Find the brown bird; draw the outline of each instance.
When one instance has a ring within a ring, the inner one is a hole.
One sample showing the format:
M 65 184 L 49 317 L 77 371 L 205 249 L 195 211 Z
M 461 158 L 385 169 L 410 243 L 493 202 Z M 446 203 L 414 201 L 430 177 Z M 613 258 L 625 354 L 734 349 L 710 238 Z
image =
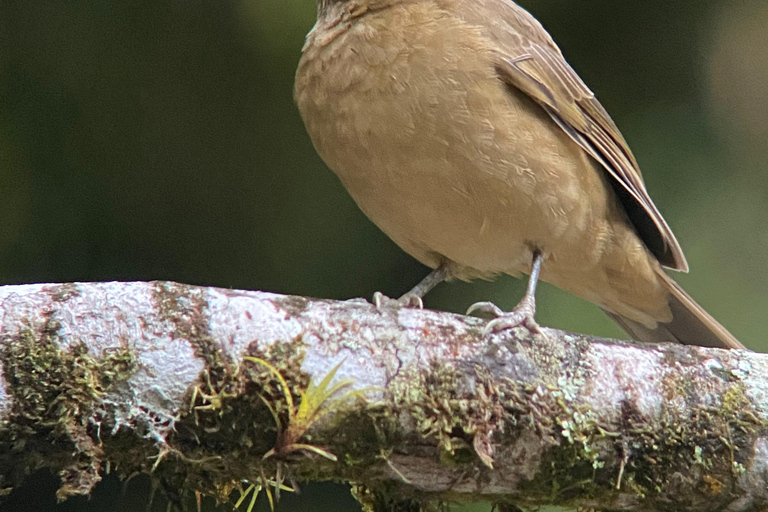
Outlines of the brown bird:
M 473 306 L 499 315 L 495 326 L 526 325 L 534 328 L 535 290 L 538 277 L 598 305 L 637 341 L 671 341 L 715 347 L 743 348 L 742 344 L 705 311 L 668 276 L 661 266 L 687 272 L 688 266 L 676 238 L 647 193 L 638 165 L 621 133 L 597 99 L 566 61 L 554 41 L 534 17 L 510 0 L 318 0 L 318 20 L 307 38 L 296 76 L 295 98 L 313 143 L 326 164 L 333 169 L 362 210 L 405 251 L 435 270 L 404 298 L 419 298 L 445 278 L 488 278 L 501 273 L 530 275 L 527 294 L 512 313 L 503 313 L 488 302 Z

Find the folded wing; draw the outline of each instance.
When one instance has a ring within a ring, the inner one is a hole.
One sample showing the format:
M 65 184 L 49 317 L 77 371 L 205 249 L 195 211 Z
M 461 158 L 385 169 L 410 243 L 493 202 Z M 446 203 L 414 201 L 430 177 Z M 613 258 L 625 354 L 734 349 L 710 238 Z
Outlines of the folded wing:
M 637 163 L 621 133 L 594 95 L 565 60 L 557 47 L 548 40 L 533 41 L 517 34 L 511 47 L 504 49 L 506 53 L 498 57 L 496 68 L 500 77 L 506 84 L 523 92 L 539 103 L 559 126 L 592 157 L 603 166 L 613 179 L 614 188 L 632 223 L 645 244 L 664 266 L 681 271 L 688 271 L 688 266 L 680 246 L 670 228 L 648 195 Z

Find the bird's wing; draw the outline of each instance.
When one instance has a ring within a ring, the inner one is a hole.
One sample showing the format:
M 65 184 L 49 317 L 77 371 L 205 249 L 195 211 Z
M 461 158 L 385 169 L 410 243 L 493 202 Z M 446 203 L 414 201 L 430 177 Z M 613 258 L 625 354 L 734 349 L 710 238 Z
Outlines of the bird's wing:
M 522 91 L 541 105 L 561 128 L 591 156 L 603 166 L 614 179 L 616 184 L 614 188 L 630 219 L 648 248 L 663 265 L 676 270 L 687 271 L 688 267 L 681 248 L 670 228 L 648 195 L 637 163 L 626 142 L 611 118 L 589 89 L 565 60 L 559 50 L 538 24 L 534 22 L 534 37 L 527 37 L 518 33 L 507 39 L 504 50 L 505 54 L 500 55 L 496 67 L 500 77 L 505 83 Z

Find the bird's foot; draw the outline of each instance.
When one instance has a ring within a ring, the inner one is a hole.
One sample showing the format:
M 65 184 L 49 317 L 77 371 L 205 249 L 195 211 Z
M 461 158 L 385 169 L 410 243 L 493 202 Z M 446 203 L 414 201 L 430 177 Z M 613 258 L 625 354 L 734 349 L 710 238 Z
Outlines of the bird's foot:
M 379 292 L 375 292 L 373 296 L 373 303 L 376 308 L 380 310 L 384 308 L 404 308 L 423 309 L 423 301 L 417 294 L 407 293 L 397 299 L 391 298 Z
M 484 337 L 491 333 L 522 326 L 529 330 L 532 334 L 540 334 L 545 336 L 539 325 L 535 320 L 535 302 L 525 297 L 512 311 L 506 312 L 491 302 L 479 302 L 471 305 L 466 314 L 483 313 L 494 318 L 487 323 L 484 329 Z

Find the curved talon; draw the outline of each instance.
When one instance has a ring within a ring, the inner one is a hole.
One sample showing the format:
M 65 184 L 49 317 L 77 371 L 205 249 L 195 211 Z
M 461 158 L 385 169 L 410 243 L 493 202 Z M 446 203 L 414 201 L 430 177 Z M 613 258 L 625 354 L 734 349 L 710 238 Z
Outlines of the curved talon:
M 534 334 L 538 334 L 545 337 L 547 336 L 542 330 L 540 325 L 537 323 L 533 317 L 527 317 L 525 320 L 524 326 L 531 332 Z
M 375 292 L 373 296 L 373 303 L 379 311 L 382 307 L 397 308 L 406 308 L 423 309 L 423 304 L 422 297 L 440 283 L 447 279 L 450 275 L 450 270 L 446 264 L 442 264 L 409 291 L 397 299 L 392 299 L 379 292 Z
M 397 300 L 403 307 L 407 307 L 417 309 L 423 309 L 423 302 L 422 298 L 417 295 L 409 293 L 406 293 Z
M 495 317 L 487 323 L 483 331 L 483 336 L 500 331 L 517 327 L 524 327 L 534 334 L 544 334 L 534 317 L 535 313 L 535 307 L 531 301 L 524 299 L 515 309 L 509 312 L 505 312 L 491 302 L 479 302 L 472 305 L 467 311 L 467 315 L 477 312 L 484 313 Z
M 504 313 L 500 316 L 488 322 L 484 329 L 484 335 L 518 327 L 524 327 L 533 334 L 539 334 L 544 335 L 539 325 L 532 316 L 525 311 L 517 309 L 507 313 Z
M 385 298 L 387 300 L 391 300 L 390 298 L 386 296 L 382 293 L 377 291 L 373 294 L 372 301 L 373 305 L 378 309 L 382 309 L 383 302 L 385 302 Z
M 421 297 L 411 293 L 407 293 L 397 299 L 393 299 L 380 292 L 375 292 L 373 296 L 372 302 L 376 308 L 380 310 L 385 307 L 394 308 L 406 308 L 423 309 L 423 303 Z
M 497 318 L 505 314 L 503 310 L 491 302 L 489 301 L 484 301 L 472 304 L 467 310 L 466 315 L 471 315 L 474 313 L 483 313 Z

